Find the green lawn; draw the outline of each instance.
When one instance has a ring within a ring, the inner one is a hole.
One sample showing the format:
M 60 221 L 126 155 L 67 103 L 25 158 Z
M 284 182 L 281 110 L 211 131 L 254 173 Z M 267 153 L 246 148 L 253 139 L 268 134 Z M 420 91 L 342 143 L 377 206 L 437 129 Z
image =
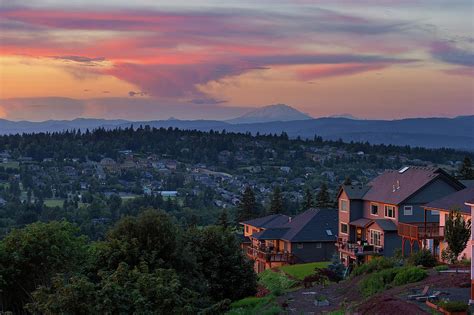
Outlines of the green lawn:
M 279 268 L 287 274 L 299 280 L 303 280 L 306 276 L 310 275 L 314 272 L 315 268 L 325 268 L 331 263 L 329 262 L 317 262 L 313 263 L 282 266 L 281 268 Z
M 45 206 L 53 208 L 54 207 L 62 207 L 64 203 L 64 200 L 62 199 L 46 199 L 45 198 L 44 203 Z
M 0 166 L 4 167 L 6 169 L 18 169 L 19 167 L 19 162 L 13 161 L 5 163 L 0 163 Z

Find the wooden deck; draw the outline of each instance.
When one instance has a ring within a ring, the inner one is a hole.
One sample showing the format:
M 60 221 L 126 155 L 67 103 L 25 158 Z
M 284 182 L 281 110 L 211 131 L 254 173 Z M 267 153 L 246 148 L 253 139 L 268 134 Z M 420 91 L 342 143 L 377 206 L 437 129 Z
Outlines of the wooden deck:
M 290 253 L 286 253 L 274 251 L 268 251 L 264 249 L 252 247 L 248 247 L 247 250 L 247 256 L 253 260 L 257 260 L 265 262 L 276 262 L 287 263 L 291 264 L 293 261 L 293 255 Z
M 336 245 L 338 249 L 338 251 L 354 258 L 357 256 L 364 256 L 378 254 L 383 250 L 381 248 L 377 248 L 371 245 L 367 245 L 363 246 L 356 243 L 354 243 L 338 239 Z
M 439 240 L 444 239 L 444 226 L 440 226 L 439 223 L 431 222 L 415 222 L 413 223 L 398 223 L 398 235 L 409 240 L 416 241 L 428 239 L 437 239 Z

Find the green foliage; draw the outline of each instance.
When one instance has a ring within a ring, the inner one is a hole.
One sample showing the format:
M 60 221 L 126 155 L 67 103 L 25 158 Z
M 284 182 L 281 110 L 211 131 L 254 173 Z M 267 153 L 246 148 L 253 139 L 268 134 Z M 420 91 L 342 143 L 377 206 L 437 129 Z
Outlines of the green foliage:
M 257 207 L 255 198 L 255 194 L 250 186 L 247 186 L 244 191 L 241 198 L 237 211 L 237 223 L 251 219 L 257 216 Z
M 313 207 L 314 206 L 313 197 L 310 189 L 308 187 L 305 191 L 305 195 L 301 206 L 301 212 L 303 212 Z
M 316 262 L 314 263 L 299 264 L 291 265 L 287 265 L 280 267 L 280 271 L 281 270 L 287 274 L 299 280 L 303 280 L 306 277 L 314 273 L 316 267 L 317 268 L 326 268 L 329 264 L 329 262 Z
M 282 313 L 282 309 L 277 305 L 276 300 L 274 295 L 270 295 L 261 298 L 251 297 L 245 298 L 241 300 L 235 302 L 231 304 L 231 310 L 225 314 L 229 315 L 259 315 L 263 314 L 270 315 L 276 315 Z
M 317 195 L 316 196 L 316 207 L 321 208 L 331 208 L 333 205 L 329 194 L 327 185 L 324 182 L 321 186 L 319 191 Z
M 427 276 L 427 272 L 425 270 L 415 267 L 397 267 L 382 270 L 369 275 L 359 283 L 359 287 L 361 291 L 364 296 L 368 297 L 383 291 L 388 287 L 393 286 L 398 286 L 403 285 L 408 283 L 417 282 L 423 280 Z
M 276 186 L 273 191 L 273 192 L 270 205 L 269 214 L 278 214 L 283 213 L 284 209 L 283 208 L 283 196 L 282 198 L 281 190 L 279 186 Z
M 398 272 L 393 280 L 394 285 L 398 285 L 397 286 L 409 283 L 417 282 L 422 280 L 428 276 L 427 271 L 416 267 L 404 267 L 406 268 L 401 268 L 399 272 Z
M 438 306 L 442 307 L 445 311 L 452 312 L 465 312 L 467 311 L 469 307 L 468 304 L 462 301 L 442 301 L 438 303 Z
M 469 180 L 474 179 L 474 171 L 472 167 L 472 162 L 468 155 L 464 159 L 462 164 L 459 169 L 460 179 Z
M 273 294 L 279 295 L 283 293 L 287 290 L 294 286 L 297 282 L 288 278 L 281 272 L 275 272 L 268 269 L 258 275 L 258 283 L 263 286 L 270 290 Z
M 438 265 L 440 266 L 436 266 L 434 269 L 439 272 L 442 271 L 444 271 L 449 270 L 449 266 L 447 265 Z
M 377 258 L 373 258 L 370 262 L 362 264 L 354 268 L 353 273 L 352 271 L 352 276 L 356 276 L 364 274 L 368 274 L 382 270 L 395 267 L 397 265 L 394 259 L 389 258 L 385 257 L 375 257 Z
M 445 223 L 445 241 L 447 242 L 449 250 L 453 255 L 448 255 L 452 264 L 458 259 L 459 255 L 466 247 L 470 237 L 471 229 L 471 220 L 465 220 L 459 210 L 454 210 L 450 212 L 450 213 Z
M 34 223 L 22 229 L 15 229 L 0 242 L 0 278 L 4 281 L 0 281 L 0 290 L 3 294 L 4 302 L 4 308 L 17 312 L 22 308 L 23 304 L 30 300 L 29 293 L 33 291 L 37 286 L 49 284 L 52 276 L 58 273 L 80 271 L 88 265 L 86 242 L 86 238 L 78 235 L 78 229 L 69 223 L 55 221 L 48 223 Z
M 424 267 L 430 268 L 436 266 L 437 262 L 436 258 L 433 255 L 429 250 L 425 249 L 421 249 L 421 250 L 417 252 L 412 254 L 408 259 L 408 263 L 413 266 L 418 266 L 420 265 Z
M 127 217 L 118 222 L 103 242 L 88 244 L 83 238 L 75 236 L 77 230 L 68 223 L 38 223 L 13 232 L 0 243 L 0 263 L 1 289 L 8 292 L 3 307 L 21 314 L 24 305 L 32 313 L 59 314 L 184 314 L 195 313 L 210 314 L 221 313 L 228 309 L 231 300 L 236 300 L 255 293 L 256 277 L 251 264 L 243 255 L 235 237 L 230 230 L 215 226 L 202 229 L 191 229 L 185 232 L 176 226 L 167 214 L 155 210 L 149 210 L 136 217 Z

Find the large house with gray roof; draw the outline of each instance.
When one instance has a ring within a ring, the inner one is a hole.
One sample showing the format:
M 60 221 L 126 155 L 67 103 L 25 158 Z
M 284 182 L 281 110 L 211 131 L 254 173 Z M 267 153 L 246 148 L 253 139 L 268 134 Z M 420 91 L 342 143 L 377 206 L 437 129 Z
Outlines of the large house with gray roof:
M 421 248 L 424 240 L 427 246 L 436 251 L 443 232 L 439 227 L 439 211 L 425 211 L 423 206 L 434 200 L 438 199 L 465 188 L 463 184 L 438 167 L 414 167 L 405 167 L 399 170 L 388 170 L 383 173 L 364 186 L 343 185 L 338 194 L 339 215 L 338 213 L 339 231 L 337 245 L 340 258 L 346 265 L 362 263 L 378 255 L 392 256 L 398 248 L 403 249 L 402 253 L 411 252 L 415 249 Z
M 289 264 L 314 262 L 330 260 L 334 254 L 336 249 L 335 245 L 338 231 L 337 214 L 337 209 L 310 209 L 292 218 L 281 214 L 272 215 L 247 221 L 241 223 L 244 227 L 244 236 L 246 240 L 243 244 L 243 248 L 249 258 L 254 261 L 254 269 L 258 273 L 270 268 L 276 267 Z

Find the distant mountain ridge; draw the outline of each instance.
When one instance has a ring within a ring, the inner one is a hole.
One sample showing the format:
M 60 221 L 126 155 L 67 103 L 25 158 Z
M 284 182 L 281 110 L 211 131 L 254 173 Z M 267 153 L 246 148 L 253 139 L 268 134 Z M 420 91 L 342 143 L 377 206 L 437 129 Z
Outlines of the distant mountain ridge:
M 79 129 L 83 130 L 103 127 L 107 129 L 122 128 L 131 126 L 148 125 L 159 128 L 177 128 L 191 130 L 207 131 L 211 130 L 220 131 L 225 130 L 231 132 L 247 132 L 265 134 L 279 134 L 284 131 L 291 137 L 312 138 L 317 134 L 325 139 L 366 142 L 374 144 L 383 144 L 419 146 L 430 148 L 438 148 L 442 147 L 474 151 L 474 115 L 472 116 L 461 116 L 453 118 L 415 118 L 396 120 L 358 120 L 343 118 L 322 118 L 291 121 L 276 121 L 253 123 L 230 123 L 225 121 L 207 120 L 161 120 L 136 122 L 124 120 L 76 119 L 71 121 L 19 122 L 0 120 L 0 134 L 9 134 L 43 132 L 56 132 L 66 130 Z
M 251 111 L 239 117 L 225 121 L 232 124 L 260 123 L 266 122 L 281 121 L 291 121 L 313 119 L 312 117 L 304 113 L 303 113 L 292 107 L 284 104 L 276 104 L 262 107 Z

